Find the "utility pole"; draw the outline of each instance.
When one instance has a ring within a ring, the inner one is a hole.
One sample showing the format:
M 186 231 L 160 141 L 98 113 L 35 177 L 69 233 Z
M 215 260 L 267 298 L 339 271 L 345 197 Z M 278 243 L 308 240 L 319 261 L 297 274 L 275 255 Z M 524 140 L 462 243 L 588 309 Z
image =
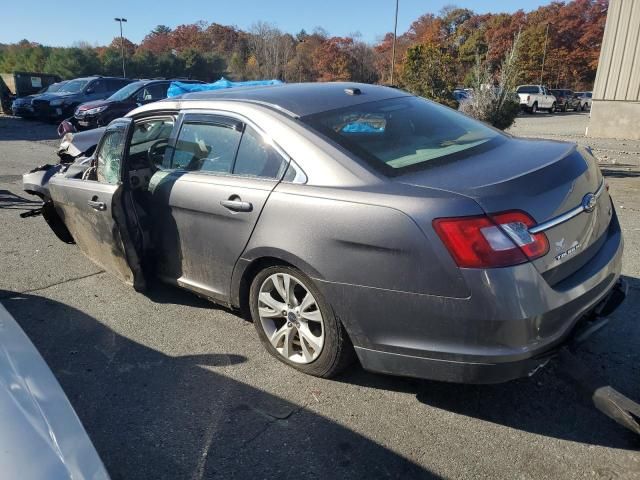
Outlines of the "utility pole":
M 546 57 L 546 53 L 548 36 L 550 22 L 547 22 L 545 34 L 545 38 L 543 56 L 541 70 L 540 81 L 540 85 L 544 84 L 543 83 L 544 66 Z
M 398 8 L 399 0 L 396 0 L 395 13 L 394 31 L 392 51 L 391 72 L 390 84 L 393 85 L 394 83 L 394 72 L 395 64 L 396 48 L 397 26 L 398 12 Z
M 114 18 L 115 21 L 119 22 L 120 26 L 120 35 L 121 45 L 122 65 L 123 77 L 126 78 L 125 61 L 124 45 L 123 32 L 122 24 L 123 22 L 127 22 L 127 18 Z

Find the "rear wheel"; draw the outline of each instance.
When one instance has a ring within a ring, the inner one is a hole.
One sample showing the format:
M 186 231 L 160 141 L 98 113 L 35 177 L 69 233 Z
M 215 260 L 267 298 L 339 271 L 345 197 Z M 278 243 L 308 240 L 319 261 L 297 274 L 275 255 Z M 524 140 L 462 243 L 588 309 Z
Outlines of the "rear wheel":
M 555 102 L 554 102 L 551 107 L 549 111 L 549 113 L 551 113 L 556 112 L 557 108 L 557 106 Z
M 352 361 L 354 352 L 345 330 L 320 292 L 311 279 L 295 268 L 284 266 L 272 266 L 260 272 L 254 279 L 250 288 L 250 310 L 254 325 L 264 346 L 271 354 L 284 363 L 310 375 L 328 378 L 338 374 Z
M 534 114 L 536 113 L 538 109 L 537 102 L 536 103 L 535 101 L 530 110 L 530 113 Z

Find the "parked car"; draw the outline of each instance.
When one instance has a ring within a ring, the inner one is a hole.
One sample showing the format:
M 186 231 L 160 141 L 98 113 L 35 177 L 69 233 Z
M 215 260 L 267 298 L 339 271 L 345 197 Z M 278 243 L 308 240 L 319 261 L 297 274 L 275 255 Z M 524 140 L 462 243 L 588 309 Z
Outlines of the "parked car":
M 0 110 L 8 114 L 12 113 L 11 107 L 12 103 L 16 98 L 31 95 L 54 83 L 62 81 L 58 75 L 41 73 L 16 71 L 11 73 L 0 73 Z
M 529 112 L 530 113 L 535 113 L 539 110 L 546 110 L 551 113 L 556 110 L 556 99 L 554 95 L 550 93 L 546 87 L 539 85 L 522 85 L 517 87 L 516 92 L 519 96 L 521 109 Z
M 50 85 L 40 90 L 38 93 L 17 98 L 13 102 L 11 108 L 13 115 L 25 118 L 33 118 L 35 114 L 32 102 L 34 99 L 43 94 L 54 93 L 60 90 L 68 81 L 62 81 Z
M 108 480 L 108 475 L 94 447 L 62 389 L 49 368 L 29 339 L 6 309 L 0 304 L 0 389 L 0 403 L 2 410 L 2 423 L 0 429 L 0 470 L 4 479 L 85 479 Z
M 555 96 L 556 100 L 556 110 L 566 112 L 569 110 L 579 111 L 581 104 L 580 99 L 576 96 L 572 90 L 566 89 L 552 89 L 548 91 Z
M 70 131 L 80 131 L 105 126 L 116 118 L 122 117 L 135 108 L 144 104 L 167 98 L 167 92 L 172 80 L 140 80 L 129 84 L 123 87 L 104 100 L 97 100 L 81 104 L 76 108 L 74 116 L 62 122 L 57 131 L 61 136 Z M 181 80 L 182 83 L 204 83 L 197 80 Z
M 625 296 L 620 278 L 623 244 L 620 225 L 596 160 L 589 150 L 566 142 L 514 138 L 446 107 L 393 88 L 353 83 L 320 83 L 232 89 L 188 94 L 143 106 L 106 126 L 93 156 L 64 165 L 46 166 L 24 176 L 24 189 L 45 199 L 41 212 L 60 240 L 77 244 L 81 252 L 135 288 L 143 291 L 151 275 L 250 314 L 264 348 L 285 364 L 312 375 L 331 377 L 348 365 L 355 350 L 363 367 L 371 371 L 457 382 L 493 383 L 533 374 L 590 319 L 614 310 Z
M 575 93 L 576 97 L 580 100 L 580 108 L 583 112 L 585 109 L 589 109 L 591 108 L 592 100 L 592 92 L 588 91 L 584 92 L 577 92 Z
M 111 77 L 92 76 L 92 77 L 77 78 L 66 83 L 61 89 L 54 93 L 41 95 L 32 101 L 35 113 L 38 118 L 49 121 L 62 119 L 71 116 L 78 105 L 94 100 L 105 99 L 124 86 L 134 81 L 130 79 Z

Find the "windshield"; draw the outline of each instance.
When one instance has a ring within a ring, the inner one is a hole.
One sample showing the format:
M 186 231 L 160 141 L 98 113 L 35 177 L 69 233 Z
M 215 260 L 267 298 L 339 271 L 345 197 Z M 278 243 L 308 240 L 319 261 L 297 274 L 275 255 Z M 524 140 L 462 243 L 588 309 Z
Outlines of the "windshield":
M 144 82 L 135 82 L 130 84 L 129 84 L 117 91 L 108 98 L 108 100 L 119 101 L 123 101 L 129 97 L 141 87 L 144 85 Z
M 536 86 L 521 86 L 517 88 L 517 93 L 522 93 L 529 94 L 533 93 L 535 94 L 539 93 L 539 88 Z
M 357 105 L 304 117 L 302 120 L 352 153 L 370 163 L 375 167 L 390 175 L 398 174 L 404 169 L 426 166 L 429 162 L 471 149 L 501 136 L 498 132 L 458 112 L 418 97 L 403 97 Z
M 58 91 L 68 93 L 77 93 L 83 90 L 85 86 L 89 83 L 89 80 L 72 80 L 62 86 Z
M 59 91 L 65 84 L 63 83 L 54 83 L 46 88 L 46 92 L 48 92 L 50 93 Z

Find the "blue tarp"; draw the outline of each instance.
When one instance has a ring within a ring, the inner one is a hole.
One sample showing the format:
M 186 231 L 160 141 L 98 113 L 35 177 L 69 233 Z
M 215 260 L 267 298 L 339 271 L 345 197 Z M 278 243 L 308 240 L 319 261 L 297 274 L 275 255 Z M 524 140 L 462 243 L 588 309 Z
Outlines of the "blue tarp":
M 236 82 L 230 81 L 222 77 L 221 79 L 213 83 L 205 84 L 189 84 L 176 81 L 171 83 L 167 93 L 168 98 L 173 97 L 187 93 L 205 91 L 210 91 L 229 88 L 253 86 L 261 86 L 278 85 L 284 83 L 279 80 L 266 80 L 246 81 Z
M 349 133 L 384 133 L 385 130 L 384 127 L 376 127 L 370 123 L 366 122 L 355 122 L 345 125 L 341 130 L 342 132 Z

